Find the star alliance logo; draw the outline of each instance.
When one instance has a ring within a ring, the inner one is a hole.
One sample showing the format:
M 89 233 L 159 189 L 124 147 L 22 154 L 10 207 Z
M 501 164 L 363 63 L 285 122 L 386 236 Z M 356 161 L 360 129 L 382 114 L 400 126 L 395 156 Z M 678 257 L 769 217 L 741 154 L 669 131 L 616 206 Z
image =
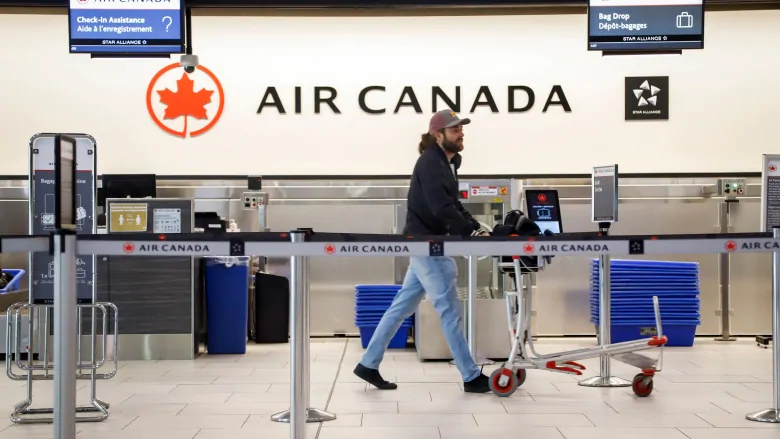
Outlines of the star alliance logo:
M 625 120 L 669 120 L 669 77 L 625 77 Z
M 646 80 L 640 85 L 638 89 L 634 89 L 633 92 L 635 96 L 638 100 L 637 106 L 640 107 L 649 106 L 647 105 L 657 106 L 658 100 L 658 94 L 661 90 L 661 89 L 652 85 Z M 646 100 L 645 97 L 648 91 L 650 95 Z

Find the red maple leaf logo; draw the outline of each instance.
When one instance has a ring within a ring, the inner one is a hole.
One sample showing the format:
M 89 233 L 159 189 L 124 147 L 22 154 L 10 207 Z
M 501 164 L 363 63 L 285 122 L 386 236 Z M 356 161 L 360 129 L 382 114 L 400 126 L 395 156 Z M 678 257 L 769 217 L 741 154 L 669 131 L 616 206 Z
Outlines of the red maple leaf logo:
M 181 78 L 177 82 L 177 91 L 175 92 L 167 88 L 157 92 L 160 97 L 160 102 L 167 106 L 164 115 L 164 119 L 175 119 L 182 116 L 184 117 L 184 132 L 187 132 L 187 118 L 188 116 L 207 121 L 208 117 L 205 106 L 211 102 L 211 98 L 214 91 L 201 88 L 198 92 L 194 92 L 194 81 L 190 79 L 188 73 L 183 73 Z
M 535 248 L 533 244 L 527 244 L 523 246 L 523 251 L 528 254 L 533 253 Z
M 183 138 L 200 136 L 213 128 L 220 119 L 224 109 L 225 101 L 225 94 L 219 78 L 210 70 L 202 65 L 198 66 L 195 75 L 183 73 L 177 82 L 176 91 L 167 88 L 163 90 L 156 89 L 158 82 L 166 75 L 176 70 L 177 78 L 180 71 L 181 65 L 177 62 L 168 65 L 157 72 L 149 83 L 146 93 L 146 104 L 147 110 L 154 123 L 164 131 L 172 135 Z M 170 121 L 184 116 L 183 130 L 179 131 L 170 126 Z M 202 87 L 196 92 L 195 81 L 205 81 L 213 83 L 212 90 Z M 194 118 L 199 121 L 194 125 L 204 125 L 188 131 L 188 118 Z M 154 106 L 160 104 L 166 107 L 164 111 Z M 209 109 L 207 114 L 206 104 Z
M 771 172 L 775 172 L 777 169 L 778 168 L 774 165 L 770 165 L 769 167 L 769 171 Z
M 734 241 L 727 241 L 725 245 L 725 249 L 730 252 L 736 250 L 737 248 L 737 243 Z
M 125 243 L 123 246 L 123 251 L 126 253 L 130 253 L 134 252 L 135 248 L 135 245 L 131 243 Z
M 335 253 L 336 251 L 336 247 L 332 244 L 327 244 L 324 249 L 326 254 L 331 255 Z
M 545 194 L 539 194 L 538 197 L 538 201 L 541 202 L 546 202 L 547 200 L 547 198 Z

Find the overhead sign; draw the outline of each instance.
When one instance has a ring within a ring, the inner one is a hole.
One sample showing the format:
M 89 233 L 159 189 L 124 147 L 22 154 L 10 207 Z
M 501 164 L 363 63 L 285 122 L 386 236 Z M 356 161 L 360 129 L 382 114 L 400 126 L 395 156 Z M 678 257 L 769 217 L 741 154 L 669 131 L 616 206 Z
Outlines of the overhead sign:
M 588 45 L 589 50 L 608 51 L 655 51 L 693 49 L 703 49 L 704 13 L 703 0 L 589 0 L 588 17 L 589 26 Z
M 185 41 L 184 34 L 182 0 L 69 0 L 69 35 L 70 53 L 103 54 L 129 54 L 134 55 L 183 53 Z
M 593 222 L 618 222 L 618 165 L 611 165 L 609 166 L 594 167 L 592 174 L 592 212 Z

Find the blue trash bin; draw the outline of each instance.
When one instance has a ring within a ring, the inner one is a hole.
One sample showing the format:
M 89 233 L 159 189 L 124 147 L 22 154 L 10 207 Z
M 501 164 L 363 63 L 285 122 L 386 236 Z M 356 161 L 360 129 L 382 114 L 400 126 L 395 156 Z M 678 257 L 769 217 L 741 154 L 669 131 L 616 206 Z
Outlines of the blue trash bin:
M 248 328 L 248 302 L 250 257 L 218 257 L 205 259 L 205 275 L 207 318 L 207 354 L 245 354 Z

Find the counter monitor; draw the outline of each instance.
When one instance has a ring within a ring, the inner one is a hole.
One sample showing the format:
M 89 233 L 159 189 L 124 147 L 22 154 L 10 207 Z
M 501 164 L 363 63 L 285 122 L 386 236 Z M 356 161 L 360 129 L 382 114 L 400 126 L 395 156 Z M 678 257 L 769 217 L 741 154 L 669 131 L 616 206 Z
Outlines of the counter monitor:
M 561 218 L 560 203 L 557 190 L 526 190 L 525 194 L 527 210 L 527 217 L 538 225 L 543 234 L 547 230 L 557 235 L 563 233 L 563 230 Z
M 102 192 L 103 199 L 126 198 L 156 198 L 156 174 L 105 174 L 101 176 L 103 193 Z

